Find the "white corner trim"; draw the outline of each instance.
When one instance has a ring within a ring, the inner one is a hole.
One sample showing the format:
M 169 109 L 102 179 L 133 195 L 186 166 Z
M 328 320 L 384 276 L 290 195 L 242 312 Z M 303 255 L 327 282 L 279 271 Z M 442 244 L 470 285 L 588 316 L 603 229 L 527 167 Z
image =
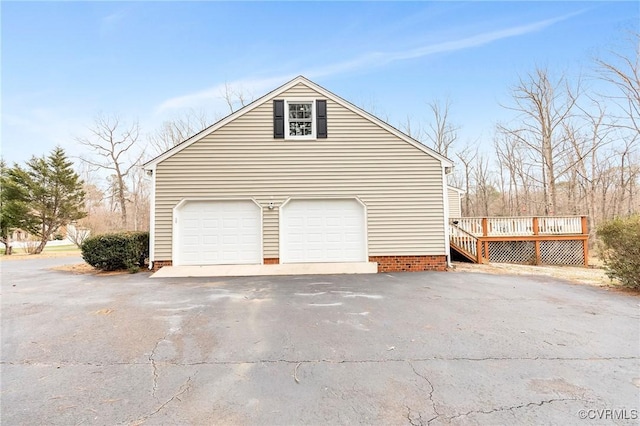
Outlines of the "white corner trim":
M 445 166 L 443 165 L 442 169 L 443 189 L 442 196 L 443 194 L 443 219 L 445 246 L 445 254 L 447 261 L 447 266 L 451 267 L 450 245 L 449 224 L 449 204 L 448 189 L 450 188 L 455 189 L 447 185 L 447 182 Z
M 153 269 L 153 263 L 155 260 L 155 216 L 156 210 L 155 206 L 156 192 L 156 172 L 155 167 L 147 169 L 151 171 L 151 182 L 150 205 L 150 212 L 149 245 L 149 269 Z

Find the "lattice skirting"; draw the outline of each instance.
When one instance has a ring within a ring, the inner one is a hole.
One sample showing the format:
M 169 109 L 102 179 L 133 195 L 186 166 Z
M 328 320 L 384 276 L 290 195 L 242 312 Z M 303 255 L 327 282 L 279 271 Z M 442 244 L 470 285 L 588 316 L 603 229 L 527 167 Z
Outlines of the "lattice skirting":
M 572 240 L 567 240 L 565 241 L 540 241 L 540 255 L 542 264 L 569 265 L 584 265 L 584 254 L 582 241 Z
M 489 242 L 489 252 L 488 257 L 490 262 L 501 263 L 536 264 L 535 245 L 533 241 L 496 241 L 494 242 Z
M 585 261 L 582 241 L 578 240 L 560 240 L 556 241 L 540 241 L 540 258 L 539 263 L 543 264 L 558 265 L 583 265 Z M 535 242 L 531 241 L 496 241 L 494 242 L 489 242 L 489 250 L 488 257 L 490 262 L 503 263 L 536 264 Z

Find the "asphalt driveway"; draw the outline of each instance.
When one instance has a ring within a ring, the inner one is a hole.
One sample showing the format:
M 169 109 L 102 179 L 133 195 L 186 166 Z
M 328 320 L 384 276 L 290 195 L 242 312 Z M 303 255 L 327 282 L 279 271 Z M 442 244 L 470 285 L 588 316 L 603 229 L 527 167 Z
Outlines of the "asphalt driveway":
M 76 258 L 2 261 L 2 314 L 1 421 L 3 425 L 59 424 L 319 424 L 637 424 L 640 406 L 640 297 L 545 278 L 464 273 L 403 273 L 345 276 L 260 277 L 213 279 L 148 279 L 148 273 L 95 277 L 48 270 L 52 265 L 79 262 Z

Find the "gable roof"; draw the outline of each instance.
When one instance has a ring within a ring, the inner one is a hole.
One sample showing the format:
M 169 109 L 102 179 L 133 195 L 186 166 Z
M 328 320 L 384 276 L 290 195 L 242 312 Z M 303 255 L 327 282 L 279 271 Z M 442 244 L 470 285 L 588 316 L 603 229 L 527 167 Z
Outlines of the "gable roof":
M 144 164 L 143 169 L 148 170 L 154 169 L 157 164 L 179 152 L 201 139 L 207 136 L 223 126 L 266 102 L 276 98 L 286 91 L 298 84 L 303 84 L 327 98 L 376 124 L 391 133 L 441 162 L 443 166 L 453 167 L 453 162 L 435 151 L 380 119 L 338 96 L 309 80 L 303 76 L 299 76 L 254 101 L 208 127 Z

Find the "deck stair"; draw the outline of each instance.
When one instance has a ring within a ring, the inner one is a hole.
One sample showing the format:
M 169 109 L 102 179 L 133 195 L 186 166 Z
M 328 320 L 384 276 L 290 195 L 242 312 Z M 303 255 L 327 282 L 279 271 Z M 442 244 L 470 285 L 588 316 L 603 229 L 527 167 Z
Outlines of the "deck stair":
M 472 234 L 466 231 L 457 225 L 452 223 L 450 226 L 450 244 L 453 249 L 469 260 L 475 263 L 482 263 L 482 259 L 478 255 L 482 249 L 480 240 Z

